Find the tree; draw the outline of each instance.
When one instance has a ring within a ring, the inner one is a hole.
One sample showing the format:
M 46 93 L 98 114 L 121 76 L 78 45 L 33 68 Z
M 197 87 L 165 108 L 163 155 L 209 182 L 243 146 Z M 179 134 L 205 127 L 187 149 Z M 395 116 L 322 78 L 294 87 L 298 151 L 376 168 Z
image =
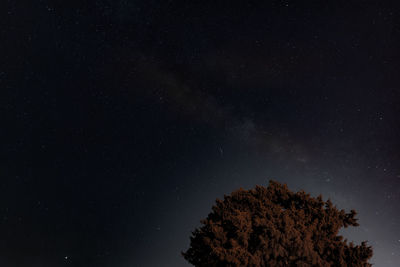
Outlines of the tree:
M 268 187 L 258 186 L 251 190 L 240 189 L 228 195 L 224 195 L 224 200 L 217 199 L 211 213 L 201 222 L 202 226 L 192 232 L 190 247 L 186 252 L 182 252 L 183 257 L 194 266 L 275 266 L 361 266 L 373 266 L 367 262 L 372 256 L 372 248 L 364 242 L 355 246 L 352 242 L 348 243 L 338 234 L 340 227 L 358 226 L 355 210 L 347 213 L 343 210 L 339 210 L 328 200 L 323 202 L 321 194 L 316 199 L 302 191 L 295 193 L 288 190 L 287 186 L 271 180 Z

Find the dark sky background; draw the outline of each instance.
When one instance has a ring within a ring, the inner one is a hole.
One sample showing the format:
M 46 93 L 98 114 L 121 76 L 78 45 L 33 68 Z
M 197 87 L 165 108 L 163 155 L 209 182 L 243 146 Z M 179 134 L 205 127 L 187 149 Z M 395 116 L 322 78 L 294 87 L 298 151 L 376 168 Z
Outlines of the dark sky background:
M 209 212 L 214 201 L 240 187 L 249 189 L 257 185 L 267 185 L 270 178 L 285 183 L 294 191 L 303 189 L 315 196 L 321 193 L 340 208 L 357 210 L 360 226 L 342 231 L 345 237 L 356 242 L 366 240 L 374 247 L 374 266 L 392 267 L 400 265 L 400 39 L 399 8 L 384 1 L 263 1 L 209 1 L 101 0 L 88 1 L 3 1 L 0 22 L 0 118 L 0 267 L 62 267 L 189 266 L 179 254 L 189 246 L 189 234 Z

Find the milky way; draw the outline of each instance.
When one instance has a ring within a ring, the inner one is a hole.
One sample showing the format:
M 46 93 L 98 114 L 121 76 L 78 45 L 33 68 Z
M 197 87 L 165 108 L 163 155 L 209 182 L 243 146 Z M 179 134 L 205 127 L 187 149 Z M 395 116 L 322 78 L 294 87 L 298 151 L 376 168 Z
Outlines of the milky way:
M 400 161 L 399 144 L 400 136 L 399 46 L 398 7 L 377 3 L 345 2 L 300 4 L 296 1 L 273 1 L 269 4 L 233 1 L 228 4 L 190 3 L 186 1 L 118 1 L 96 0 L 92 5 L 44 1 L 34 4 L 28 1 L 7 3 L 0 73 L 1 92 L 0 103 L 3 125 L 1 132 L 0 205 L 0 265 L 8 267 L 109 266 L 189 266 L 180 253 L 188 248 L 190 233 L 210 211 L 215 200 L 241 187 L 247 189 L 267 184 L 270 179 L 287 184 L 292 191 L 303 189 L 315 196 L 321 194 L 340 208 L 357 210 L 360 226 L 343 230 L 344 237 L 357 242 L 367 240 L 375 252 L 371 262 L 378 266 L 400 266 Z

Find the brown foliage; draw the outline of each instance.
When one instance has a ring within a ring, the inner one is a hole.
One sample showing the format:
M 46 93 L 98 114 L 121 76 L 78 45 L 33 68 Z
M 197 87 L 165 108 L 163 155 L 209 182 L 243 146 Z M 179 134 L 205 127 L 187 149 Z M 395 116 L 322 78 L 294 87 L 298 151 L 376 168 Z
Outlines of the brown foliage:
M 187 261 L 196 266 L 325 266 L 373 266 L 367 262 L 372 256 L 372 249 L 363 242 L 356 246 L 352 243 L 348 244 L 338 233 L 341 227 L 358 226 L 355 217 L 356 213 L 353 209 L 349 214 L 343 210 L 339 210 L 329 201 L 323 201 L 321 195 L 314 198 L 302 191 L 295 193 L 288 190 L 287 186 L 271 180 L 268 187 L 257 186 L 251 190 L 239 189 L 228 196 L 224 195 L 224 200 L 217 199 L 212 211 L 207 218 L 201 221 L 202 226 L 192 232 L 190 248 L 182 254 Z

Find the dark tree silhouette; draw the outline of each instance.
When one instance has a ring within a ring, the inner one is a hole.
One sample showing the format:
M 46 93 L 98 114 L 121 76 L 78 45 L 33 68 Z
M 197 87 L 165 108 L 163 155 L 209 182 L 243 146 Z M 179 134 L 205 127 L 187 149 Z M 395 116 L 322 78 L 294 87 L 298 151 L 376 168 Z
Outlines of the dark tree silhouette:
M 196 266 L 325 266 L 373 266 L 367 262 L 372 256 L 372 248 L 364 242 L 356 246 L 352 242 L 348 243 L 338 234 L 340 227 L 359 226 L 355 217 L 356 213 L 353 209 L 349 214 L 343 210 L 339 210 L 329 201 L 323 201 L 320 194 L 316 199 L 302 191 L 295 193 L 288 190 L 287 186 L 271 180 L 268 187 L 257 186 L 251 190 L 239 189 L 228 196 L 224 195 L 224 200 L 217 199 L 212 211 L 205 220 L 201 220 L 202 226 L 192 232 L 190 248 L 182 254 L 187 261 Z

